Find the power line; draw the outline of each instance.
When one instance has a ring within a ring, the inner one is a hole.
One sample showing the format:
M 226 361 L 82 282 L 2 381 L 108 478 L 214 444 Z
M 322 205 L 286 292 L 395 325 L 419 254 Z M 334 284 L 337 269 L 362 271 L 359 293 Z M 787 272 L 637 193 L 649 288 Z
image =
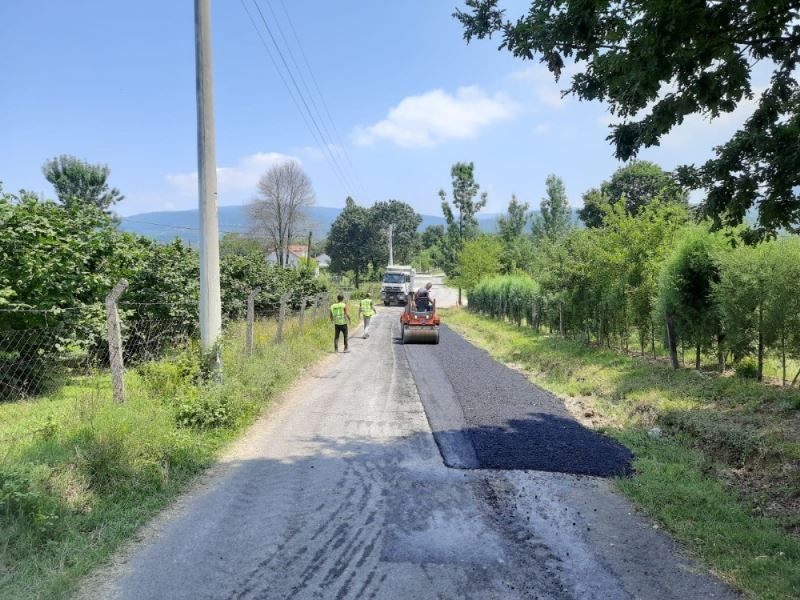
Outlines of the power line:
M 253 0 L 253 3 L 256 8 L 286 71 L 316 130 L 323 141 L 323 145 L 338 171 L 346 183 L 346 187 L 353 191 L 354 187 L 331 149 L 332 144 L 327 140 L 304 95 L 298 84 L 293 72 L 287 61 L 263 13 L 257 0 Z M 276 20 L 276 25 L 280 32 L 280 26 L 271 7 L 268 2 L 268 6 L 273 16 Z M 281 31 L 284 41 L 286 40 Z M 290 50 L 287 43 L 287 50 Z
M 348 152 L 334 120 L 328 106 L 314 73 L 287 8 L 284 0 L 279 0 L 283 11 L 298 47 L 302 58 L 327 117 L 330 123 L 340 150 L 352 172 L 357 184 L 363 193 L 368 196 L 366 189 L 361 180 Z M 313 101 L 313 94 L 311 94 Z
M 293 86 L 295 91 L 306 111 L 320 140 L 322 140 L 321 147 L 323 154 L 327 153 L 332 166 L 346 189 L 349 189 L 352 195 L 353 185 L 349 181 L 337 158 L 331 150 L 330 145 L 320 127 L 292 71 L 264 14 L 256 0 L 253 0 L 253 4 L 257 11 L 265 28 Z M 285 78 L 281 77 L 282 80 L 288 88 Z M 274 58 L 272 63 L 275 65 Z
M 339 134 L 316 79 L 291 18 L 285 5 L 281 0 L 283 11 L 307 70 L 315 86 L 320 102 L 325 109 L 327 120 L 320 109 L 315 99 L 315 95 L 303 74 L 303 69 L 298 63 L 292 50 L 292 46 L 284 32 L 279 19 L 272 7 L 271 1 L 267 0 L 267 5 L 275 21 L 277 29 L 283 40 L 290 58 L 307 93 L 311 103 L 318 116 L 327 136 L 336 142 L 332 147 L 340 157 L 343 157 L 349 166 L 352 176 L 357 188 L 367 196 L 366 191 L 356 171 Z M 335 132 L 335 136 L 331 134 L 331 128 Z M 329 130 L 328 121 L 331 126 Z
M 250 11 L 247 7 L 244 0 L 240 0 L 240 2 L 254 28 L 259 39 L 291 99 L 303 120 L 307 128 L 323 156 L 328 162 L 345 190 L 349 187 L 340 174 L 336 171 L 334 163 L 328 158 L 323 149 L 325 144 L 321 141 L 317 135 L 301 105 L 279 66 L 262 33 Z
M 182 230 L 195 232 L 199 232 L 201 230 L 196 227 L 173 225 L 139 220 L 125 219 L 123 223 L 124 224 L 130 223 L 161 227 L 177 230 Z M 238 231 L 228 231 L 219 229 L 220 233 L 233 234 L 241 234 L 246 232 L 242 230 Z

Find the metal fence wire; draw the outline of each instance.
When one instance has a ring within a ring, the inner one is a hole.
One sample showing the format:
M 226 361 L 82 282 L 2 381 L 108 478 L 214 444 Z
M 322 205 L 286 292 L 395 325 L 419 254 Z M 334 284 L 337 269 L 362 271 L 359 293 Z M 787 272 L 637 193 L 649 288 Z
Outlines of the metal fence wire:
M 184 304 L 167 303 L 127 304 L 123 301 L 104 308 L 110 321 L 105 322 L 97 305 L 66 312 L 62 308 L 45 318 L 37 319 L 35 327 L 24 328 L 20 315 L 31 313 L 30 309 L 0 311 L 0 402 L 23 400 L 52 393 L 74 378 L 112 372 L 114 398 L 122 402 L 122 382 L 113 381 L 124 372 L 114 373 L 112 352 L 116 351 L 116 344 L 109 344 L 109 334 L 115 330 L 108 324 L 114 322 L 120 333 L 120 363 L 127 369 L 161 359 L 170 353 L 188 348 L 199 339 L 197 315 Z M 249 304 L 246 318 L 237 321 L 242 324 L 233 329 L 241 333 L 244 324 L 246 334 L 241 341 L 243 350 L 250 354 L 256 341 L 253 335 L 254 322 L 274 321 L 275 336 L 257 343 L 281 343 L 284 336 L 301 333 L 305 325 L 314 319 L 326 316 L 330 302 L 327 292 L 300 299 L 285 294 L 278 299 L 259 298 L 260 290 L 253 290 L 244 301 Z

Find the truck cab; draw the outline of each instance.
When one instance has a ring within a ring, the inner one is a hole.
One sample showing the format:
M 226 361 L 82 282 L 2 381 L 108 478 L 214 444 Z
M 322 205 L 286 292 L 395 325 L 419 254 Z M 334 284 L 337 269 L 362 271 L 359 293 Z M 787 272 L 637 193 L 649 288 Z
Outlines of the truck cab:
M 385 306 L 395 303 L 399 305 L 405 305 L 413 291 L 415 273 L 412 267 L 399 265 L 396 265 L 387 267 L 384 273 L 381 284 L 381 298 Z

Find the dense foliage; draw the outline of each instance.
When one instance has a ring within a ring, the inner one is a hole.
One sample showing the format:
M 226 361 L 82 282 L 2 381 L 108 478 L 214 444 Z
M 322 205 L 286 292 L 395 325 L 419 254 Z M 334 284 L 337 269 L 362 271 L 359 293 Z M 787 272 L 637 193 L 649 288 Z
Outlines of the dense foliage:
M 447 223 L 446 234 L 441 247 L 441 265 L 448 277 L 457 278 L 459 274 L 459 254 L 462 250 L 466 241 L 476 237 L 479 232 L 478 222 L 475 216 L 487 203 L 487 194 L 483 192 L 477 200 L 480 186 L 475 180 L 473 163 L 458 162 L 454 164 L 451 169 L 452 194 L 451 205 L 444 190 L 439 191 L 442 210 Z M 459 304 L 461 304 L 461 288 L 459 288 Z
M 542 325 L 563 336 L 627 351 L 632 343 L 643 353 L 663 347 L 669 351 L 675 367 L 687 347 L 693 350 L 697 369 L 712 358 L 723 370 L 730 362 L 743 374 L 749 367 L 749 357 L 753 356 L 753 377 L 762 378 L 765 353 L 771 353 L 783 366 L 783 378 L 787 383 L 795 379 L 787 370 L 787 361 L 800 356 L 800 303 L 796 289 L 800 276 L 800 239 L 789 235 L 753 246 L 743 244 L 741 229 L 714 230 L 708 221 L 695 222 L 690 208 L 682 201 L 658 193 L 637 204 L 634 211 L 627 202 L 595 203 L 598 219 L 596 228 L 547 227 L 548 220 L 538 216 L 527 231 L 520 228 L 522 205 L 513 197 L 507 214 L 503 219 L 495 243 L 500 245 L 499 261 L 492 260 L 489 239 L 480 238 L 481 253 L 476 242 L 466 244 L 460 255 L 461 268 L 472 265 L 470 309 L 529 324 L 538 330 Z M 636 181 L 636 172 L 626 174 L 628 189 L 646 189 L 653 173 L 639 171 L 643 181 Z M 548 194 L 543 203 L 549 212 L 553 197 L 562 196 L 553 178 L 548 178 Z M 523 274 L 531 278 L 524 294 L 510 292 Z M 511 263 L 505 262 L 508 256 L 516 257 Z M 476 285 L 478 273 L 485 277 Z M 505 279 L 493 277 L 507 272 Z M 498 262 L 494 273 L 487 272 Z
M 527 276 L 496 276 L 482 280 L 469 294 L 469 306 L 470 310 L 501 319 L 508 319 L 520 325 L 525 319 L 535 327 L 539 316 L 539 308 L 541 300 L 541 290 L 539 285 L 531 278 Z
M 800 7 L 795 0 L 767 0 L 674 2 L 663 0 L 604 2 L 576 2 L 564 0 L 533 0 L 527 13 L 515 21 L 508 19 L 497 0 L 465 0 L 467 10 L 454 13 L 463 25 L 466 41 L 501 34 L 501 46 L 521 59 L 539 58 L 558 79 L 568 62 L 578 66 L 567 91 L 582 99 L 606 101 L 612 113 L 621 121 L 613 126 L 609 138 L 615 146 L 617 159 L 628 160 L 644 148 L 658 145 L 662 137 L 693 113 L 713 118 L 732 111 L 756 96 L 751 78 L 756 64 L 767 65 L 773 74 L 764 92 L 757 98 L 755 112 L 729 141 L 715 149 L 716 156 L 699 167 L 692 165 L 678 169 L 681 180 L 693 188 L 704 188 L 708 194 L 703 209 L 719 225 L 741 224 L 749 207 L 758 206 L 761 234 L 784 228 L 800 232 L 800 154 L 796 151 L 800 125 L 800 86 L 797 79 L 797 67 L 800 62 Z
M 628 213 L 635 215 L 647 204 L 657 199 L 663 202 L 673 202 L 688 205 L 687 193 L 673 181 L 669 174 L 656 164 L 645 161 L 633 161 L 615 171 L 608 182 L 603 182 L 599 190 L 593 188 L 584 194 L 584 206 L 579 213 L 581 220 L 589 227 L 599 227 L 603 225 L 603 204 L 613 205 L 619 202 L 623 202 Z
M 108 181 L 110 170 L 108 166 L 103 164 L 92 164 L 69 155 L 62 155 L 46 162 L 42 169 L 44 175 L 48 182 L 53 185 L 57 196 L 62 205 L 68 208 L 73 208 L 83 206 L 92 206 L 106 212 L 115 204 L 124 199 L 119 190 L 109 186 Z
M 0 387 L 37 393 L 56 377 L 67 356 L 102 362 L 106 360 L 104 299 L 113 286 L 124 277 L 130 284 L 119 305 L 128 347 L 151 352 L 170 342 L 170 335 L 154 335 L 154 326 L 192 334 L 197 324 L 199 272 L 197 251 L 177 239 L 169 244 L 159 244 L 149 238 L 119 231 L 113 218 L 92 203 L 57 204 L 24 192 L 16 195 L 0 193 L 0 284 Z M 221 263 L 221 285 L 224 317 L 229 320 L 243 316 L 246 297 L 251 289 L 262 287 L 258 308 L 266 312 L 274 309 L 281 294 L 290 291 L 293 302 L 320 292 L 320 286 L 307 270 L 288 270 L 267 264 L 258 245 L 241 246 L 237 252 L 223 252 Z
M 389 262 L 388 236 L 389 225 L 393 225 L 393 251 L 395 264 L 409 264 L 420 249 L 420 237 L 416 230 L 423 219 L 407 204 L 397 200 L 380 201 L 369 207 L 358 206 L 353 199 L 348 196 L 344 209 L 332 224 L 326 243 L 326 251 L 331 257 L 330 271 L 336 274 L 351 274 L 357 288 L 367 274 L 379 275 Z

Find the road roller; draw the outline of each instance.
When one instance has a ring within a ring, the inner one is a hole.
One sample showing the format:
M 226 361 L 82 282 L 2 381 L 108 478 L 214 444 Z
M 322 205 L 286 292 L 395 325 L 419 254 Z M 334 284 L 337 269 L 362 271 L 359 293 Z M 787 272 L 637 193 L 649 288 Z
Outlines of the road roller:
M 439 337 L 440 320 L 436 310 L 436 302 L 426 297 L 417 297 L 412 294 L 407 303 L 405 309 L 400 318 L 403 344 L 416 343 L 439 344 Z

